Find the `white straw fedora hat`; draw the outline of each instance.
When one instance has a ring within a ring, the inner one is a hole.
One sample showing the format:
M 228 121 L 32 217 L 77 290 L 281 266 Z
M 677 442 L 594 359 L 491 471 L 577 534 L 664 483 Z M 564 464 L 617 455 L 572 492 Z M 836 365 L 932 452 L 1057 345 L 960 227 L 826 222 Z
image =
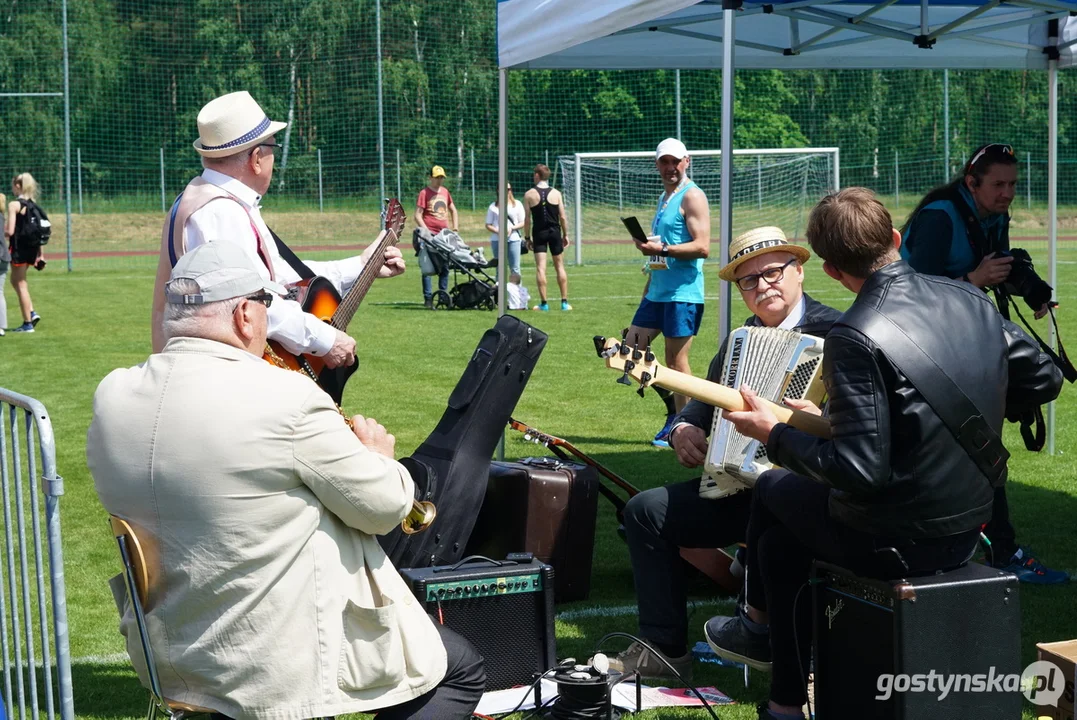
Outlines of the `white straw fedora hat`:
M 730 262 L 719 270 L 719 275 L 721 279 L 731 282 L 735 281 L 735 269 L 751 258 L 763 254 L 773 252 L 785 252 L 793 255 L 802 264 L 811 257 L 808 248 L 790 243 L 781 229 L 777 227 L 767 226 L 753 229 L 735 238 L 730 246 L 729 252 Z
M 192 144 L 198 153 L 206 157 L 225 157 L 253 147 L 287 127 L 287 123 L 272 121 L 248 92 L 242 91 L 224 95 L 209 102 L 200 111 L 197 117 L 199 138 Z

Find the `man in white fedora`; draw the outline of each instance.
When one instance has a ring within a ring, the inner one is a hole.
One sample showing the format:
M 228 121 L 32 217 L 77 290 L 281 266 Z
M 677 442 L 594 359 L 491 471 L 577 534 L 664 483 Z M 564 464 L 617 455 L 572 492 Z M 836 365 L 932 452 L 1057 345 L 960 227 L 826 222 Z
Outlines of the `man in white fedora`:
M 687 647 L 687 617 L 685 581 L 679 548 L 719 548 L 745 542 L 752 492 L 741 492 L 714 499 L 703 477 L 644 491 L 631 498 L 624 509 L 624 523 L 638 598 L 640 635 L 682 673 L 691 669 L 692 656 Z M 823 338 L 842 313 L 811 298 L 803 292 L 803 264 L 811 256 L 807 248 L 789 243 L 780 227 L 760 227 L 737 237 L 730 246 L 730 262 L 718 272 L 721 278 L 736 284 L 751 315 L 744 325 L 787 328 Z M 715 407 L 691 399 L 673 421 L 669 441 L 683 467 L 696 468 L 704 465 Z M 611 667 L 627 672 L 634 670 L 651 677 L 673 677 L 662 661 L 637 643 L 611 661 Z M 721 382 L 727 343 L 725 338 L 710 365 L 707 380 Z
M 167 339 L 163 331 L 164 289 L 173 268 L 184 253 L 206 242 L 234 242 L 256 261 L 267 279 L 286 285 L 299 281 L 304 263 L 313 274 L 328 278 L 342 294 L 355 281 L 367 261 L 369 253 L 339 261 L 303 263 L 287 250 L 284 258 L 276 240 L 260 214 L 260 203 L 270 187 L 278 146 L 274 136 L 288 124 L 271 120 L 248 92 L 242 91 L 219 96 L 204 106 L 196 117 L 200 137 L 192 144 L 202 158 L 204 173 L 192 180 L 173 205 L 164 222 L 160 257 L 153 299 L 152 328 L 153 352 L 161 352 Z M 311 354 L 323 358 L 328 368 L 351 365 L 355 360 L 355 340 L 303 310 L 297 302 L 283 299 L 273 304 L 268 313 L 268 336 L 293 354 Z M 385 251 L 385 264 L 379 276 L 392 277 L 405 271 L 401 252 L 394 246 Z

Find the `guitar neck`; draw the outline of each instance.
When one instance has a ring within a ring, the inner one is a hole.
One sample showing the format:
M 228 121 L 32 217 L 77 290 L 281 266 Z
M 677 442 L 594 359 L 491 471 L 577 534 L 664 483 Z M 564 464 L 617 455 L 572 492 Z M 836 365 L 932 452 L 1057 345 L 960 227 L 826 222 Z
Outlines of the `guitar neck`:
M 730 411 L 742 411 L 747 409 L 740 392 L 729 387 L 664 367 L 660 367 L 656 372 L 652 383 L 710 405 Z M 823 438 L 830 438 L 830 422 L 825 418 L 786 407 L 763 399 L 779 421 L 808 433 Z
M 346 331 L 354 315 L 385 262 L 384 257 L 384 252 L 387 247 L 396 241 L 397 235 L 394 231 L 384 229 L 375 241 L 375 246 L 366 264 L 347 294 L 342 299 L 332 317 L 330 324 L 335 328 L 342 331 Z

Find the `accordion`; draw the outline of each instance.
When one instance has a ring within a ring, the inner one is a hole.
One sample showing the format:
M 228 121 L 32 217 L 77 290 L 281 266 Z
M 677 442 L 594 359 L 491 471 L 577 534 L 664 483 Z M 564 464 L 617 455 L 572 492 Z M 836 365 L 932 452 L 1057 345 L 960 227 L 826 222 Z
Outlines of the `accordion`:
M 804 399 L 819 404 L 826 393 L 820 378 L 824 343 L 822 339 L 791 330 L 763 327 L 740 327 L 730 334 L 722 371 L 721 384 L 736 389 L 748 384 L 761 397 L 779 403 L 786 399 Z M 767 461 L 765 445 L 740 434 L 724 416 L 724 411 L 716 407 L 699 495 L 704 498 L 715 499 L 751 488 L 760 474 L 774 466 Z

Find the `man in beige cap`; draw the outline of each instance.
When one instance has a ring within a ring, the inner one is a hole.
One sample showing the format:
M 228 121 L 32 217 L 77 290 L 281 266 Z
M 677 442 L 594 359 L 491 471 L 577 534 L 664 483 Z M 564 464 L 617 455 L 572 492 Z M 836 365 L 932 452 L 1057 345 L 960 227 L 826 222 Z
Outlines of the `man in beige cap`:
M 172 269 L 184 253 L 209 241 L 234 243 L 257 262 L 264 277 L 286 285 L 300 281 L 303 263 L 288 251 L 289 257 L 283 257 L 277 241 L 260 214 L 260 204 L 271 183 L 277 148 L 274 135 L 286 127 L 286 123 L 271 121 L 250 94 L 243 90 L 216 98 L 202 108 L 197 119 L 199 137 L 192 145 L 202 157 L 204 172 L 189 183 L 165 219 L 154 298 L 152 320 L 153 351 L 161 352 L 165 341 L 162 326 L 165 299 L 162 291 Z M 279 342 L 289 353 L 322 356 L 328 367 L 348 366 L 355 361 L 355 340 L 312 315 L 303 312 L 298 302 L 281 299 L 268 312 L 268 337 Z M 367 261 L 371 247 L 362 255 L 339 261 L 304 263 L 311 272 L 329 279 L 342 294 L 355 281 Z M 387 248 L 380 277 L 390 277 L 404 272 L 404 262 L 398 248 Z
M 165 289 L 164 348 L 137 367 L 112 371 L 97 388 L 86 456 L 100 500 L 108 512 L 129 522 L 147 552 L 151 585 L 145 614 L 160 684 L 168 700 L 204 707 L 231 718 L 297 720 L 380 710 L 378 718 L 468 718 L 486 684 L 481 657 L 466 641 L 430 619 L 385 555 L 375 537 L 396 528 L 411 508 L 415 489 L 408 471 L 394 459 L 395 438 L 373 419 L 355 416 L 346 422 L 327 394 L 308 377 L 260 361 L 269 314 L 284 288 L 264 278 L 263 265 L 233 242 L 212 242 L 198 246 L 180 258 Z M 149 681 L 129 605 L 121 621 L 130 655 L 144 685 Z
M 624 524 L 631 557 L 639 608 L 639 633 L 681 672 L 691 669 L 691 656 L 687 647 L 686 590 L 678 548 L 722 548 L 745 540 L 752 492 L 742 492 L 715 499 L 709 498 L 703 477 L 644 491 L 630 499 L 624 510 Z M 735 283 L 752 315 L 744 325 L 786 328 L 821 337 L 826 335 L 841 313 L 808 297 L 803 291 L 803 263 L 810 256 L 806 248 L 789 243 L 780 228 L 764 226 L 737 237 L 730 247 L 730 262 L 718 272 L 721 278 Z M 693 469 L 704 465 L 715 407 L 691 399 L 673 421 L 669 440 L 681 464 Z M 610 662 L 615 669 L 629 671 L 636 669 L 646 676 L 673 677 L 664 664 L 638 643 Z M 726 345 L 725 339 L 709 367 L 707 380 L 721 382 Z

